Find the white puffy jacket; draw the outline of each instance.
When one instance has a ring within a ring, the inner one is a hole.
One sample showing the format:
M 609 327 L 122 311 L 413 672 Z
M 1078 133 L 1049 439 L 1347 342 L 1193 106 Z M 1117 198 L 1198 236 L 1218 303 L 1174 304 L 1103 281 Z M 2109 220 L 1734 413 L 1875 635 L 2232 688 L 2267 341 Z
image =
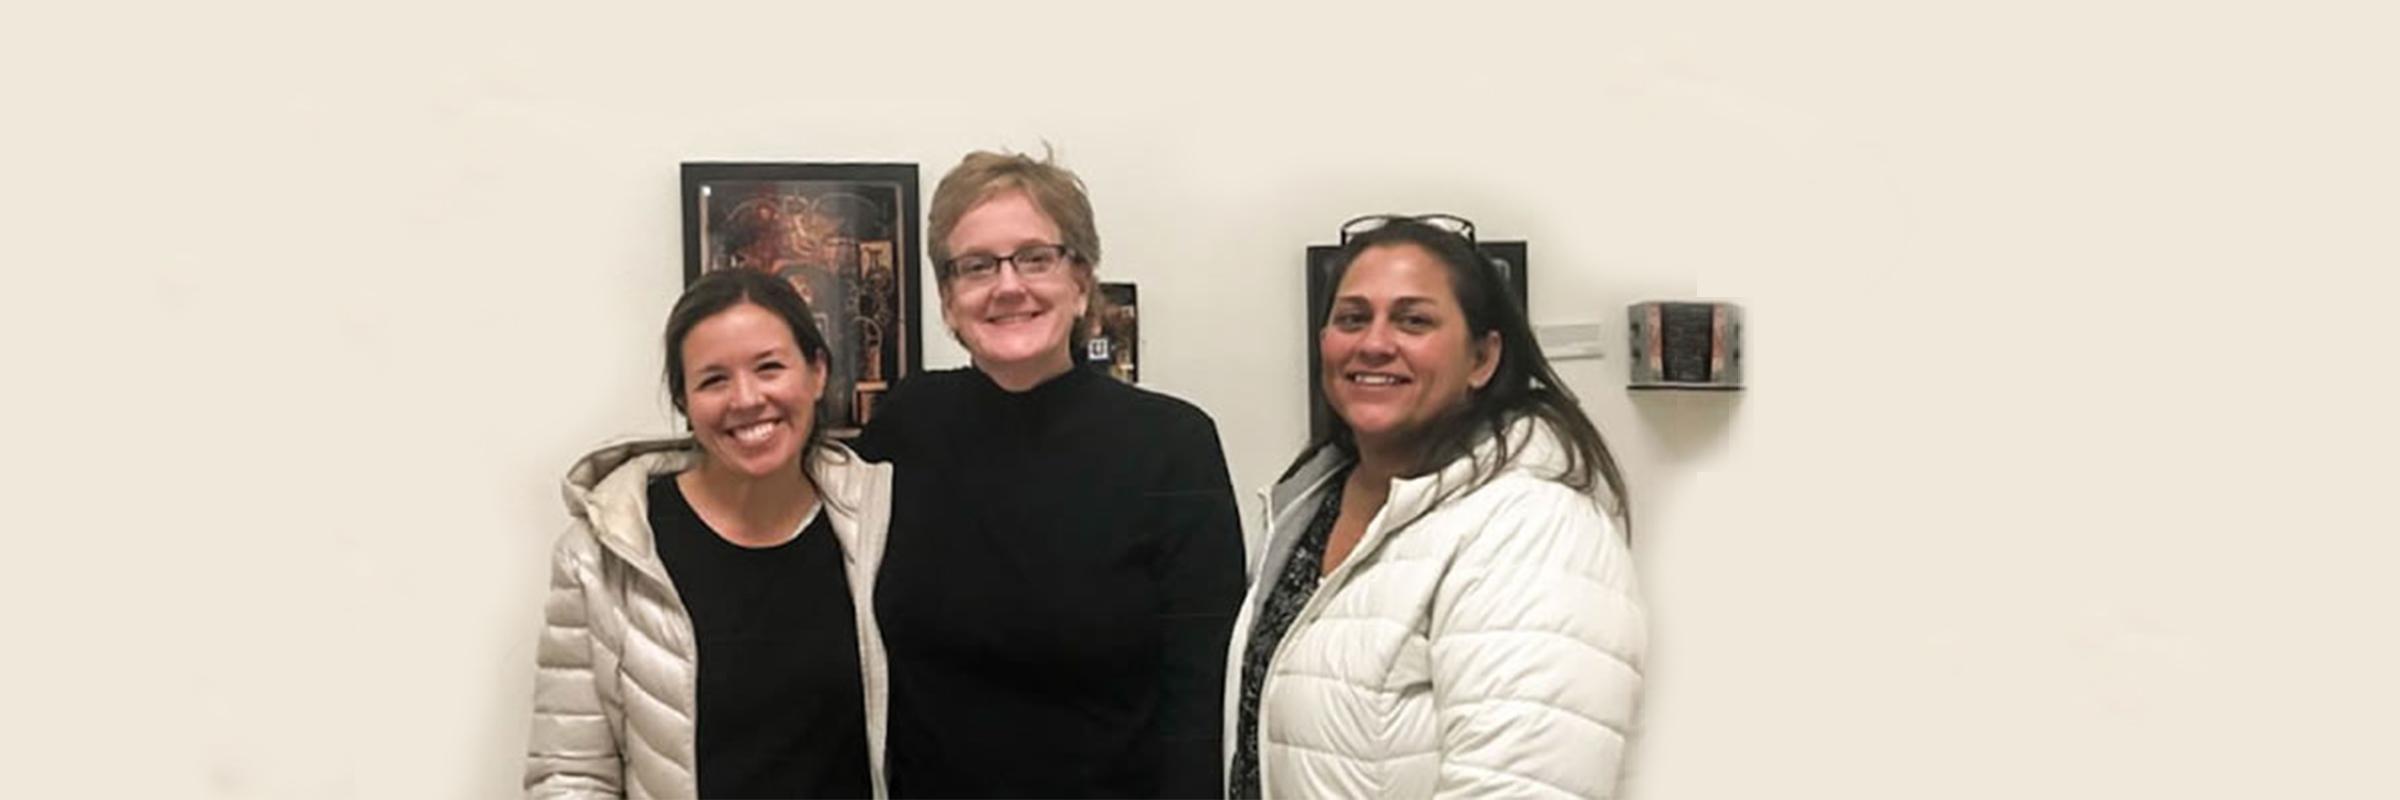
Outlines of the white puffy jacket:
M 688 613 L 656 552 L 647 514 L 647 484 L 656 475 L 684 471 L 702 456 L 689 439 L 630 442 L 604 448 L 580 460 L 567 475 L 563 491 L 574 524 L 557 541 L 539 651 L 533 721 L 524 781 L 529 798 L 687 798 L 697 796 L 695 736 L 697 645 Z M 872 617 L 874 583 L 888 525 L 890 467 L 861 460 L 840 444 L 822 447 L 811 466 L 826 502 L 822 505 L 841 547 L 856 615 L 873 792 L 883 798 L 887 668 L 881 637 Z
M 1430 476 L 1394 481 L 1385 506 L 1369 523 L 1360 542 L 1307 602 L 1280 643 L 1263 681 L 1258 719 L 1260 780 L 1266 798 L 1612 797 L 1636 710 L 1646 634 L 1632 563 L 1619 527 L 1594 497 L 1553 480 L 1565 454 L 1546 426 L 1520 419 L 1507 434 L 1521 446 L 1517 462 L 1485 485 L 1435 506 L 1438 478 L 1460 486 L 1472 468 L 1467 457 Z M 1268 505 L 1264 555 L 1236 625 L 1228 659 L 1225 719 L 1228 764 L 1236 740 L 1242 666 L 1252 621 L 1344 457 L 1329 448 L 1291 478 L 1262 493 Z M 1487 440 L 1472 458 L 1490 458 L 1495 444 Z

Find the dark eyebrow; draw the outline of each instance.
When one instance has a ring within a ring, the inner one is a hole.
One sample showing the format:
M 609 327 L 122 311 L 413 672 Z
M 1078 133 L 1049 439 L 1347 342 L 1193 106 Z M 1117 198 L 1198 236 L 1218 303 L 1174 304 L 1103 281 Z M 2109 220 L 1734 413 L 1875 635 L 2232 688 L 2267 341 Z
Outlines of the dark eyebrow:
M 1412 308 L 1418 306 L 1435 304 L 1435 300 L 1429 297 L 1417 296 L 1402 296 L 1393 302 L 1394 308 Z M 1335 298 L 1335 305 L 1349 304 L 1372 305 L 1367 299 L 1359 295 L 1343 295 Z

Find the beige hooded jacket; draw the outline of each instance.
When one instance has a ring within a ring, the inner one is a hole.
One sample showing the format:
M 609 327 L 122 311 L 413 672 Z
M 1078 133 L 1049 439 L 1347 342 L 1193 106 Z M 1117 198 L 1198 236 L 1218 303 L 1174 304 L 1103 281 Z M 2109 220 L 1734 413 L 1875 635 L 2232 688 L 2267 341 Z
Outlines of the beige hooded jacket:
M 635 441 L 605 447 L 578 461 L 564 481 L 564 495 L 573 523 L 556 544 L 538 659 L 532 730 L 524 780 L 529 798 L 687 798 L 697 796 L 695 737 L 697 647 L 688 613 L 656 552 L 646 509 L 646 487 L 652 476 L 683 471 L 696 463 L 702 454 L 689 439 Z M 887 528 L 891 468 L 863 461 L 838 443 L 819 448 L 811 466 L 840 546 L 855 610 L 874 796 L 883 798 L 887 670 L 882 641 L 872 614 L 874 582 Z

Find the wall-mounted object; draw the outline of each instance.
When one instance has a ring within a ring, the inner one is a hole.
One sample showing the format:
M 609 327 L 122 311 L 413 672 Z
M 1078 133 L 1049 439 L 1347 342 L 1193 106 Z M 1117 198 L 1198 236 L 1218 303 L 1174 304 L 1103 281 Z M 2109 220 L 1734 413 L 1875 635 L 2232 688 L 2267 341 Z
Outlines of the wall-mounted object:
M 1087 367 L 1107 374 L 1128 384 L 1138 383 L 1138 297 L 1136 284 L 1128 282 L 1103 282 L 1098 284 L 1098 298 L 1084 322 L 1084 362 Z
M 754 269 L 786 279 L 803 295 L 831 352 L 825 392 L 825 417 L 817 422 L 836 438 L 855 436 L 871 420 L 876 402 L 900 379 L 921 369 L 923 358 L 917 346 L 917 321 L 920 314 L 918 165 L 899 163 L 741 163 L 685 162 L 681 167 L 685 283 L 719 269 Z
M 1536 342 L 1546 359 L 1553 361 L 1584 359 L 1599 359 L 1604 357 L 1605 326 L 1601 323 L 1554 323 L 1550 324 L 1534 324 L 1533 329 Z
M 1633 304 L 1627 308 L 1630 333 L 1629 359 L 1629 388 L 1645 390 L 1669 389 L 1734 390 L 1742 389 L 1741 307 L 1721 302 L 1654 301 Z

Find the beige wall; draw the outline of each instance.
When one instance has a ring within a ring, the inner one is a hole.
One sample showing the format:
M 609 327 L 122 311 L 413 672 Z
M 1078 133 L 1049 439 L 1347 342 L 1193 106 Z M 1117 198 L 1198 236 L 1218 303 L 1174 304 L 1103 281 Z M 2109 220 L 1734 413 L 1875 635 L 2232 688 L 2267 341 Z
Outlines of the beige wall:
M 553 481 L 586 444 L 669 426 L 651 340 L 680 279 L 675 164 L 700 159 L 914 161 L 930 183 L 968 148 L 1055 143 L 1094 188 L 1112 276 L 1142 284 L 1144 378 L 1215 415 L 1240 486 L 1271 480 L 1304 431 L 1298 254 L 1354 212 L 1452 210 L 1532 247 L 1537 321 L 1617 324 L 1630 300 L 1710 295 L 1749 306 L 1753 389 L 1738 397 L 1628 397 L 1620 357 L 1561 365 L 1628 464 L 1641 516 L 1637 543 L 1655 631 L 1645 728 L 1629 783 L 1647 798 L 2392 797 L 2400 735 L 2400 596 L 2388 318 L 2400 202 L 2393 13 L 2373 3 L 1836 3 L 1456 4 L 1392 13 L 1380 5 L 1259 4 L 1241 12 L 1043 5 L 827 12 L 761 4 L 693 14 L 422 3 L 382 12 L 214 4 L 10 12 L 0 39 L 0 256 L 14 464 L 6 478 L 17 530 L 5 568 L 8 785 L 41 793 L 263 797 L 497 797 L 514 791 L 547 543 L 563 523 Z M 932 363 L 961 361 L 937 333 Z

